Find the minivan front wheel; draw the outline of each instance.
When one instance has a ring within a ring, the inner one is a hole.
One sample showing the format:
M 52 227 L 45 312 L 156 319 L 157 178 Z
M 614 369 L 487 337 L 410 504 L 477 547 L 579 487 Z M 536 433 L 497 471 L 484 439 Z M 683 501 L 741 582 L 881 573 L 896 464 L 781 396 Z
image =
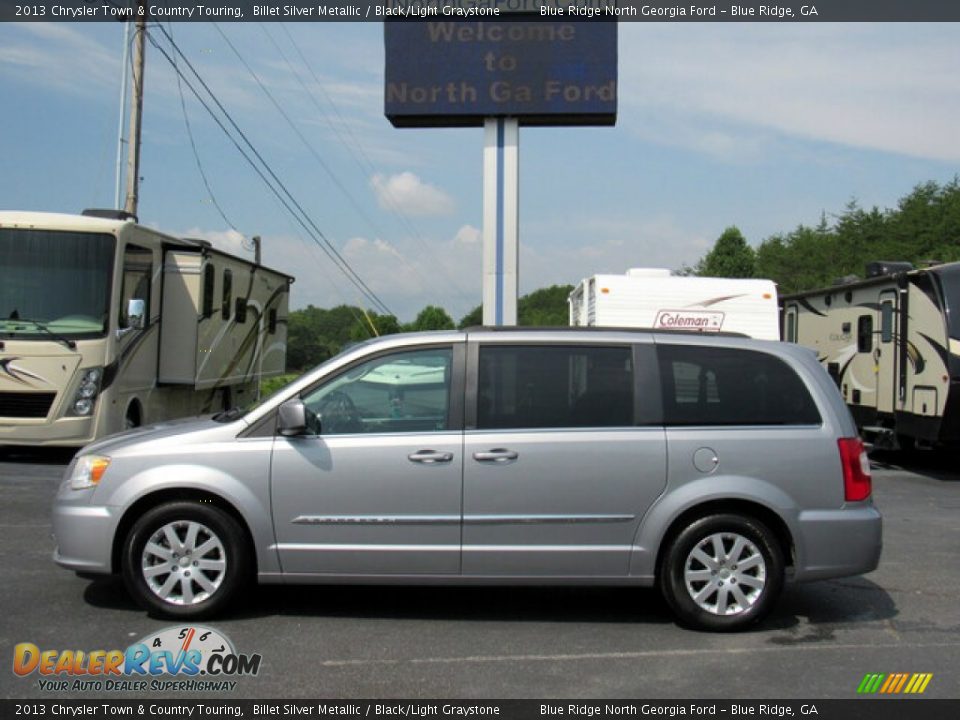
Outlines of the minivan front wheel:
M 782 589 L 784 572 L 783 553 L 775 536 L 764 524 L 755 519 L 739 515 L 723 514 L 699 518 L 678 533 L 667 548 L 661 564 L 659 582 L 665 599 L 682 623 L 697 628 L 718 631 L 739 630 L 758 620 L 768 612 Z
M 125 544 L 122 567 L 124 580 L 128 590 L 141 606 L 152 612 L 174 618 L 197 618 L 211 615 L 221 610 L 230 601 L 247 577 L 248 565 L 245 556 L 243 531 L 231 515 L 212 505 L 183 501 L 162 504 L 149 510 L 133 524 Z

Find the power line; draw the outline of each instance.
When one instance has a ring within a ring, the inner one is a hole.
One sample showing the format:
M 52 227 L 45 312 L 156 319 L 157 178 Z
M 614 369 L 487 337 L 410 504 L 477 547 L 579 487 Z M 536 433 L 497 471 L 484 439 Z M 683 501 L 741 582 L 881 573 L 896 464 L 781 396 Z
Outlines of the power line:
M 227 216 L 218 201 L 214 193 L 204 169 L 199 155 L 188 114 L 184 97 L 180 73 L 175 73 L 177 80 L 177 84 L 184 121 L 187 133 L 197 168 L 201 177 L 208 194 L 214 206 L 223 220 L 230 228 L 239 233 L 237 229 Z M 172 26 L 170 30 L 172 37 Z
M 369 173 L 371 177 L 377 174 L 378 170 L 372 162 L 358 139 L 308 61 L 297 42 L 283 22 L 280 26 L 305 67 L 322 93 L 356 148 L 359 157 L 354 152 L 350 142 L 346 142 L 335 124 L 327 115 L 317 100 L 313 92 L 293 67 L 280 46 L 269 32 L 264 24 L 260 22 L 260 27 L 276 48 L 301 87 L 310 98 L 316 108 L 327 120 L 329 126 L 357 164 L 363 174 Z M 383 187 L 383 196 L 392 212 L 398 217 L 410 236 L 420 244 L 428 256 L 435 256 L 435 251 L 430 247 L 387 187 Z M 443 271 L 443 275 L 457 295 L 468 304 L 472 302 L 453 279 L 452 275 L 442 261 L 437 257 L 438 263 Z
M 225 34 L 218 24 L 214 23 L 215 28 L 221 37 L 300 140 L 335 185 L 346 198 L 356 211 L 370 226 L 373 230 L 375 235 L 382 237 L 386 235 L 373 219 L 366 212 L 299 128 L 281 104 L 271 92 L 236 47 Z M 427 280 L 416 266 L 394 247 L 397 257 L 418 276 L 421 282 L 421 290 L 426 291 Z
M 259 163 L 248 154 L 210 105 L 204 99 L 167 51 L 148 33 L 151 44 L 160 52 L 248 163 L 277 198 L 327 256 L 361 293 L 368 300 L 379 310 L 390 315 L 394 314 L 384 302 L 372 291 L 340 254 L 300 204 L 293 196 L 235 121 L 173 39 L 162 26 L 156 26 L 164 34 L 174 51 L 184 62 L 216 106 Z

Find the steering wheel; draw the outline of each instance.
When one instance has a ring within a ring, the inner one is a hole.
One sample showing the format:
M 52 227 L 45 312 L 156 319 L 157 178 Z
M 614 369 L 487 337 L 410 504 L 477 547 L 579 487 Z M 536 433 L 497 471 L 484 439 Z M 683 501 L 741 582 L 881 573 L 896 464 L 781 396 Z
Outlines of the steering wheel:
M 322 431 L 333 433 L 356 432 L 362 428 L 360 416 L 353 401 L 344 391 L 334 390 L 321 399 L 317 408 L 317 415 L 320 422 Z

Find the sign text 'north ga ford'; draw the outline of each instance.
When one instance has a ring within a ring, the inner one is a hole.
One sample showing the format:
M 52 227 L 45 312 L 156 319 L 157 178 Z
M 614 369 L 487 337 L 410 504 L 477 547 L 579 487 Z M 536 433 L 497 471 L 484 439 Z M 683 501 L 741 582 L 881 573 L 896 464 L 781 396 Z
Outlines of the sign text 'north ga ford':
M 551 22 L 545 21 L 455 22 L 386 22 L 384 26 L 386 57 L 385 80 L 385 114 L 396 127 L 429 127 L 481 125 L 485 117 L 513 116 L 525 125 L 613 125 L 617 107 L 617 31 L 615 22 Z

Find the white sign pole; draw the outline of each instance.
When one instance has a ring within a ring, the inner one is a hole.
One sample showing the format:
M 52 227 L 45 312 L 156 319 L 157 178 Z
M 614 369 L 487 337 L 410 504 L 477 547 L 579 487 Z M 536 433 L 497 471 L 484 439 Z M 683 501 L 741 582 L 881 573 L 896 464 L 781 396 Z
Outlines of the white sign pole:
M 483 210 L 483 322 L 485 326 L 517 326 L 518 271 L 519 149 L 519 122 L 517 118 L 489 117 L 484 120 Z

